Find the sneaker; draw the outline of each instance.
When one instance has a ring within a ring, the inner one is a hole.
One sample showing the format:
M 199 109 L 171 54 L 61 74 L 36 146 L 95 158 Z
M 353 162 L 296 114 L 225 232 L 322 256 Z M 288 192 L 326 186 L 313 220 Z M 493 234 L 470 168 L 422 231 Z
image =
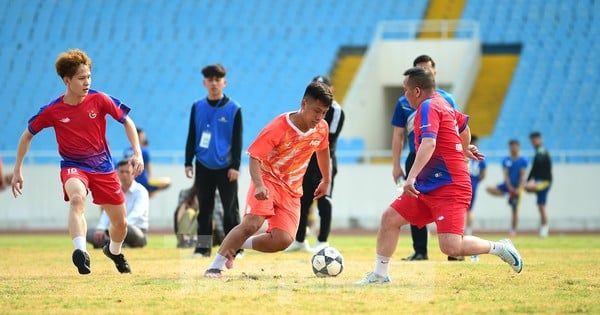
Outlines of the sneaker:
M 127 261 L 122 253 L 117 255 L 112 254 L 109 249 L 109 245 L 105 245 L 102 250 L 104 254 L 114 262 L 117 269 L 120 273 L 131 273 L 130 267 Z
M 448 256 L 447 259 L 449 261 L 463 261 L 465 260 L 464 256 Z
M 329 247 L 329 243 L 327 242 L 320 242 L 320 241 L 315 244 L 316 245 L 312 248 L 312 252 L 316 253 L 317 252 L 326 247 Z
M 428 256 L 420 253 L 413 253 L 413 254 L 407 257 L 401 259 L 401 260 L 406 261 L 415 261 L 428 260 Z
M 310 247 L 307 240 L 306 240 L 303 242 L 294 241 L 288 248 L 283 251 L 287 252 L 300 251 L 311 252 Z
M 542 225 L 540 228 L 539 233 L 539 237 L 542 238 L 547 238 L 549 234 L 549 226 L 547 225 Z
M 209 278 L 222 278 L 222 271 L 218 269 L 207 269 L 204 274 L 204 277 Z
M 523 262 L 522 258 L 520 254 L 510 239 L 505 239 L 498 241 L 503 244 L 503 251 L 499 256 L 502 260 L 510 265 L 515 272 L 520 273 L 523 267 Z
M 75 249 L 72 255 L 72 260 L 74 264 L 78 269 L 79 274 L 87 274 L 91 273 L 90 264 L 90 258 L 88 253 L 79 249 Z
M 211 255 L 211 249 L 209 248 L 202 248 L 196 247 L 193 254 L 193 257 L 210 257 Z
M 354 284 L 360 285 L 377 284 L 385 284 L 390 283 L 392 282 L 390 277 L 388 276 L 384 277 L 377 274 L 373 272 L 370 272 L 366 275 L 367 276 Z

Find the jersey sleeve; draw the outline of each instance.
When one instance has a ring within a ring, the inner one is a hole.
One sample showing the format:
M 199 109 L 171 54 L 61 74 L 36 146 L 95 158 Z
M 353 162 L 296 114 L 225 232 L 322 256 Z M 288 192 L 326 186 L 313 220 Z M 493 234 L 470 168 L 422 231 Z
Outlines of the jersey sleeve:
M 276 120 L 271 122 L 263 128 L 256 138 L 253 143 L 251 143 L 247 150 L 247 154 L 252 158 L 262 161 L 266 159 L 268 155 L 273 149 L 280 141 L 281 137 L 281 131 L 277 127 Z
M 420 109 L 421 113 L 419 121 L 415 121 L 415 129 L 419 128 L 420 130 L 421 139 L 424 138 L 436 138 L 439 129 L 440 119 L 439 112 L 435 110 L 435 106 L 431 106 L 431 100 L 427 100 L 420 105 Z
M 28 122 L 28 130 L 34 135 L 38 133 L 42 130 L 49 127 L 53 127 L 51 116 L 51 104 L 41 107 L 40 109 Z
M 104 101 L 103 103 L 103 107 L 107 114 L 111 116 L 120 123 L 124 123 L 127 117 L 127 116 L 131 109 L 126 105 L 116 98 L 102 93 Z
M 469 116 L 459 112 L 460 111 L 455 110 L 455 115 L 457 123 L 457 125 L 459 133 L 462 133 L 466 128 L 468 124 L 469 118 Z

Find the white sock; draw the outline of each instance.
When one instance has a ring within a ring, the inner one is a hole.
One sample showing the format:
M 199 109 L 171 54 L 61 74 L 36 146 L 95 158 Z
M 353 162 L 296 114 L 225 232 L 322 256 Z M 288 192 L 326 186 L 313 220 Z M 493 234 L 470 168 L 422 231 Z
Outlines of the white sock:
M 389 263 L 391 258 L 379 255 L 376 255 L 375 269 L 374 270 L 375 274 L 385 277 L 388 276 L 389 272 Z
M 121 254 L 121 249 L 123 242 L 116 242 L 111 239 L 110 241 L 109 248 L 110 252 L 114 255 L 118 255 Z
M 75 248 L 81 250 L 85 252 L 87 252 L 86 244 L 86 240 L 85 237 L 81 236 L 77 236 L 72 239 L 73 243 Z
M 498 255 L 502 252 L 504 244 L 500 242 L 495 242 L 489 241 L 490 245 L 490 248 L 489 253 L 491 254 Z
M 227 258 L 218 253 L 217 253 L 212 263 L 209 268 L 210 269 L 214 269 L 223 270 L 224 267 L 227 260 Z
M 244 242 L 241 248 L 244 249 L 253 249 L 252 245 L 253 241 L 253 240 L 255 236 L 251 236 Z

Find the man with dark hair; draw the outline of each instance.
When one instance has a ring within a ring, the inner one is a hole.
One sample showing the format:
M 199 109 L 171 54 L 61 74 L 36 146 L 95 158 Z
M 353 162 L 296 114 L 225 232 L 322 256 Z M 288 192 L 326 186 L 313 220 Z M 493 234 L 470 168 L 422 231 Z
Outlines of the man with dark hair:
M 404 95 L 398 99 L 391 122 L 393 129 L 392 149 L 393 167 L 392 173 L 394 182 L 399 186 L 404 178 L 410 171 L 414 161 L 416 151 L 414 137 L 414 126 L 413 122 L 416 111 L 410 105 Z M 411 224 L 411 233 L 414 253 L 402 260 L 415 261 L 424 260 L 428 260 L 428 249 L 427 251 L 428 236 L 427 225 L 420 228 Z M 425 67 L 430 68 L 434 75 L 436 74 L 435 63 L 431 57 L 427 55 L 419 55 L 413 62 L 413 67 Z M 444 98 L 452 107 L 456 108 L 456 104 L 453 96 L 440 88 L 435 91 Z M 405 144 L 405 138 L 408 144 L 408 148 L 409 152 L 405 161 L 405 168 L 406 172 L 401 168 L 400 157 Z M 448 257 L 449 260 L 455 260 L 458 258 Z
M 415 161 L 403 187 L 403 193 L 383 213 L 377 237 L 377 250 L 374 270 L 356 284 L 363 285 L 382 283 L 390 283 L 389 269 L 391 257 L 396 249 L 401 227 L 409 223 L 421 226 L 435 222 L 437 227 L 440 250 L 450 256 L 477 255 L 487 253 L 496 255 L 509 264 L 516 273 L 522 272 L 523 263 L 520 255 L 510 240 L 492 242 L 473 236 L 463 236 L 465 215 L 471 199 L 471 186 L 465 158 L 480 160 L 484 158 L 484 154 L 479 153 L 477 147 L 469 144 L 471 135 L 467 122 L 469 117 L 457 111 L 435 91 L 434 73 L 428 68 L 417 67 L 406 70 L 404 82 L 405 95 L 410 105 L 416 109 L 415 121 L 415 135 L 417 147 Z
M 311 82 L 306 89 L 298 111 L 281 114 L 264 127 L 247 151 L 250 158 L 249 167 L 251 180 L 247 195 L 245 213 L 242 222 L 227 234 L 212 263 L 205 273 L 206 278 L 221 278 L 224 267 L 232 268 L 238 249 L 252 249 L 263 252 L 275 252 L 285 250 L 293 241 L 297 232 L 300 213 L 300 198 L 303 194 L 302 183 L 310 157 L 316 152 L 317 163 L 323 178 L 314 193 L 314 198 L 319 199 L 326 194 L 331 181 L 329 160 L 328 125 L 323 119 L 332 104 L 333 97 L 328 87 L 321 82 Z M 267 218 L 268 226 L 266 232 L 254 236 Z
M 192 163 L 194 157 L 196 170 L 194 182 L 199 203 L 198 222 L 198 236 L 194 255 L 210 257 L 213 243 L 213 215 L 216 189 L 218 189 L 223 207 L 223 218 L 224 232 L 227 233 L 240 222 L 238 195 L 238 178 L 241 161 L 242 139 L 242 119 L 241 106 L 222 92 L 226 84 L 224 67 L 219 64 L 205 66 L 202 70 L 204 78 L 203 83 L 208 92 L 208 96 L 194 103 L 191 110 L 185 155 L 185 173 L 188 178 L 192 178 L 194 174 Z
M 520 146 L 519 141 L 515 139 L 511 139 L 509 142 L 509 149 L 510 155 L 506 157 L 502 160 L 503 177 L 503 181 L 495 185 L 488 186 L 487 189 L 488 193 L 495 196 L 503 196 L 508 195 L 508 202 L 511 208 L 512 217 L 511 220 L 511 228 L 509 231 L 509 236 L 512 237 L 516 235 L 518 222 L 518 210 L 524 184 L 524 178 L 527 167 L 527 161 L 520 153 Z
M 315 246 L 311 249 L 306 240 L 306 236 L 309 212 L 314 200 L 314 193 L 321 181 L 323 177 L 319 169 L 315 153 L 311 158 L 305 175 L 303 181 L 303 195 L 301 198 L 301 212 L 299 225 L 295 240 L 285 251 L 293 251 L 300 250 L 316 252 L 324 247 L 329 246 L 328 241 L 331 226 L 332 214 L 332 207 L 331 198 L 333 187 L 335 177 L 337 173 L 337 162 L 335 154 L 336 143 L 344 122 L 345 116 L 341 106 L 334 99 L 330 108 L 327 112 L 324 118 L 329 127 L 329 146 L 331 161 L 331 183 L 326 195 L 316 200 L 320 221 L 320 228 Z M 314 81 L 323 83 L 328 86 L 333 94 L 334 88 L 329 78 L 323 75 L 319 75 L 312 79 Z
M 551 158 L 546 148 L 543 146 L 541 133 L 536 131 L 530 134 L 530 141 L 535 150 L 535 154 L 533 160 L 533 164 L 527 179 L 525 190 L 530 193 L 535 193 L 537 197 L 537 203 L 540 214 L 541 224 L 539 232 L 539 236 L 542 238 L 546 238 L 549 232 L 548 219 L 546 209 L 547 196 L 551 186 L 552 180 L 552 165 Z

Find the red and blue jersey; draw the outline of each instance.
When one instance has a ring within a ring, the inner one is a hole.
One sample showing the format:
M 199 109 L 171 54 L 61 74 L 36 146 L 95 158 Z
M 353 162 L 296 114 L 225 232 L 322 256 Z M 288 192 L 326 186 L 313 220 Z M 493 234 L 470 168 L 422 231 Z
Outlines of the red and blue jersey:
M 436 138 L 436 147 L 430 159 L 418 175 L 416 181 L 415 188 L 421 192 L 429 192 L 444 185 L 454 183 L 470 189 L 470 178 L 464 156 L 461 139 L 459 135 L 467 126 L 469 117 L 457 111 L 438 93 L 434 93 L 431 97 L 424 101 L 416 111 L 414 123 L 415 141 L 417 151 L 423 138 Z
M 61 168 L 74 167 L 90 172 L 99 172 L 104 173 L 113 171 L 114 167 L 106 136 L 106 115 L 110 115 L 120 123 L 124 123 L 130 108 L 117 99 L 91 89 L 81 104 L 73 106 L 63 102 L 63 95 L 41 108 L 38 113 L 31 118 L 28 123 L 28 130 L 34 135 L 45 128 L 54 127 L 59 153 L 62 157 Z

